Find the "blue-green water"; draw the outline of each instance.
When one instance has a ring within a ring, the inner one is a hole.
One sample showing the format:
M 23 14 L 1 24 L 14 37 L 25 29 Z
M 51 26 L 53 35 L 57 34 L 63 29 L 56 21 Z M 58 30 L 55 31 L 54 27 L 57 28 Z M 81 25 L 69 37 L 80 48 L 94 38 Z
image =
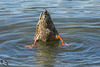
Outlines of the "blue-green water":
M 100 67 L 100 1 L 98 0 L 0 0 L 0 60 L 5 59 L 8 63 L 8 67 Z M 53 21 L 59 33 L 65 42 L 71 44 L 70 46 L 56 47 L 59 43 L 48 43 L 55 46 L 47 46 L 47 44 L 45 43 L 37 43 L 38 47 L 39 48 L 29 49 L 23 47 L 27 45 L 27 44 L 31 44 L 33 43 L 36 26 L 37 23 L 39 19 L 40 13 L 46 9 L 50 12 Z M 2 64 L 3 63 L 0 63 L 0 67 L 3 67 Z

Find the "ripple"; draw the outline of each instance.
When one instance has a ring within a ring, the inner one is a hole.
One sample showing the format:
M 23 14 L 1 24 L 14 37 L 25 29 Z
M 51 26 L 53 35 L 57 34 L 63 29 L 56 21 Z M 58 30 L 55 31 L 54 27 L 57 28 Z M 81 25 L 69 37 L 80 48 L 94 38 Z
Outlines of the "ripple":
M 100 55 L 99 50 L 100 52 L 99 46 L 100 42 L 100 2 L 97 0 L 75 0 L 77 1 L 71 0 L 54 0 L 56 1 L 50 0 L 33 0 L 15 0 L 17 1 L 9 0 L 10 1 L 5 0 L 1 0 L 0 5 L 0 58 L 3 59 L 7 60 L 10 67 L 45 67 L 43 66 L 52 67 L 59 67 L 63 66 L 66 67 L 66 65 L 69 67 L 80 67 L 84 66 L 99 67 L 100 65 Z M 40 13 L 46 9 L 50 12 L 53 21 L 57 29 L 63 40 L 72 45 L 68 46 L 64 46 L 60 48 L 58 47 L 56 48 L 46 47 L 42 44 L 40 48 L 30 49 L 24 48 L 24 46 L 28 44 L 33 43 L 34 34 L 35 34 L 36 25 L 39 19 Z M 0 67 L 2 67 L 1 64 Z
M 86 49 L 83 47 L 85 45 L 82 43 L 69 43 L 71 44 L 69 48 L 68 47 L 68 51 L 73 52 L 82 51 Z

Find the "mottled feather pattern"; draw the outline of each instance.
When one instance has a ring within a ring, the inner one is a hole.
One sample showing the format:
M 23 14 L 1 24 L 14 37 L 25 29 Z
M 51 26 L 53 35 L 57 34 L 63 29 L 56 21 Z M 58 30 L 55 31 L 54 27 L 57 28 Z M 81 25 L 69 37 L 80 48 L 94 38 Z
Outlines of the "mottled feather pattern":
M 52 19 L 51 21 L 51 17 L 48 11 L 46 9 L 44 13 L 43 11 L 40 15 L 40 16 L 39 20 L 37 24 L 36 31 L 35 35 L 34 40 L 49 41 L 58 40 L 56 36 L 57 36 L 58 33 L 54 25 Z

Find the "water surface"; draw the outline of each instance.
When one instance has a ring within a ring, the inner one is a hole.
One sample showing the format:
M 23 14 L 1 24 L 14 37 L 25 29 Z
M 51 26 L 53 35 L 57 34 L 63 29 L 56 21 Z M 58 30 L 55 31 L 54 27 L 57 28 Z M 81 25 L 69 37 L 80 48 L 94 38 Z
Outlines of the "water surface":
M 100 67 L 100 1 L 98 0 L 0 0 L 0 60 L 5 59 L 7 62 L 8 60 L 8 67 Z M 39 19 L 40 13 L 45 10 L 46 8 L 50 13 L 53 21 L 59 33 L 64 40 L 66 42 L 72 45 L 68 46 L 58 47 L 59 42 L 47 43 L 37 43 L 38 47 L 38 48 L 31 49 L 27 49 L 23 47 L 27 45 L 33 43 L 36 26 L 37 23 Z M 0 67 L 2 67 L 2 63 L 0 63 Z M 46 45 L 50 44 L 49 45 L 49 46 Z

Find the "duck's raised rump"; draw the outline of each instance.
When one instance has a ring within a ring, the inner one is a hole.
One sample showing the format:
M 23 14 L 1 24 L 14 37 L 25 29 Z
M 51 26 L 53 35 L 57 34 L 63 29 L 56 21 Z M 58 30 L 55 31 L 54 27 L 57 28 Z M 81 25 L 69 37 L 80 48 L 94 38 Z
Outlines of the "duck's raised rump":
M 40 14 L 40 16 L 39 20 L 37 24 L 36 31 L 35 35 L 34 40 L 38 40 L 36 39 L 43 41 L 49 41 L 58 40 L 57 36 L 58 34 L 58 33 L 54 25 L 50 15 L 48 11 L 46 10 Z
M 36 27 L 36 32 L 34 38 L 34 44 L 30 45 L 32 46 L 28 45 L 24 47 L 29 48 L 34 48 L 36 43 L 39 41 L 44 41 L 44 42 L 57 40 L 60 39 L 62 43 L 62 45 L 64 45 L 68 46 L 68 44 L 64 43 L 64 42 L 58 33 L 55 27 L 55 25 L 54 25 L 50 15 L 48 11 L 46 10 L 40 14 L 40 17 Z

